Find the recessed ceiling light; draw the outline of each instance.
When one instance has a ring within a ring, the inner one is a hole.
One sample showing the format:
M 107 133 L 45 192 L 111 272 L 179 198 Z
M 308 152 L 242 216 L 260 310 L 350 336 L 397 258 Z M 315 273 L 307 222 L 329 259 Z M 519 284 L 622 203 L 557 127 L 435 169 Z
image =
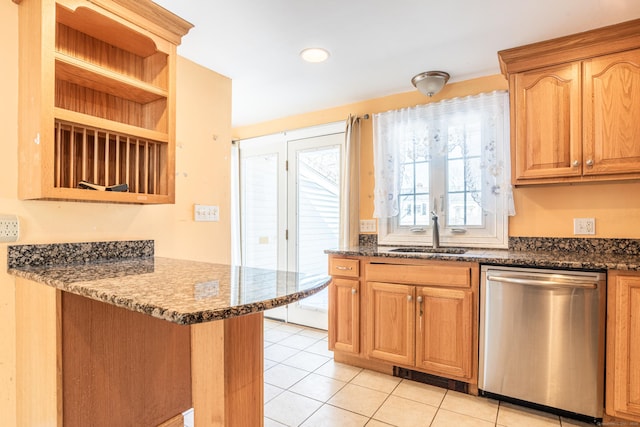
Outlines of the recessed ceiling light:
M 326 49 L 320 48 L 306 48 L 300 52 L 300 56 L 307 62 L 318 63 L 327 60 L 330 54 Z

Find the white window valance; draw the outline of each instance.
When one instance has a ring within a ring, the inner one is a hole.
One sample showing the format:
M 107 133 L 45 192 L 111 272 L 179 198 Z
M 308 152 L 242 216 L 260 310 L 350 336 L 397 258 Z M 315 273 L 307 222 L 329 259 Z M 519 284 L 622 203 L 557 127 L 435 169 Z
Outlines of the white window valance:
M 506 214 L 515 215 L 510 178 L 509 145 L 508 94 L 505 90 L 471 96 L 451 99 L 404 109 L 390 111 L 373 115 L 375 187 L 374 192 L 374 218 L 390 218 L 398 215 L 401 180 L 400 164 L 406 159 L 406 153 L 402 152 L 403 143 L 420 141 L 419 147 L 424 147 L 423 156 L 432 156 L 445 155 L 452 145 L 450 138 L 465 138 L 466 126 L 469 122 L 480 123 L 481 143 L 481 158 L 480 165 L 481 173 L 472 173 L 464 177 L 465 183 L 469 188 L 481 188 L 481 198 L 478 202 L 484 209 L 495 213 L 496 206 L 504 208 Z

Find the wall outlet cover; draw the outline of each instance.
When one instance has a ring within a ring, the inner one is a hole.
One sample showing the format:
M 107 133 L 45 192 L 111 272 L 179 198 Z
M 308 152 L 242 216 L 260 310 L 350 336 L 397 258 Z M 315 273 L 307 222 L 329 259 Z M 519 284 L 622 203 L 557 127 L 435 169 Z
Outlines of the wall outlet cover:
M 595 218 L 574 218 L 573 223 L 574 221 L 574 235 L 595 235 Z

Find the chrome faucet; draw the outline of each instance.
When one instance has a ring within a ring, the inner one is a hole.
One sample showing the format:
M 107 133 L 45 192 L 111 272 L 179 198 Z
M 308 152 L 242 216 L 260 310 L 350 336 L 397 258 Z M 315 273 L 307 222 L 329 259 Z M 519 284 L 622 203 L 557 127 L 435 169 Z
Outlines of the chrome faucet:
M 439 248 L 440 245 L 439 240 L 439 235 L 438 216 L 435 211 L 436 210 L 432 210 L 431 213 L 432 217 L 431 218 L 433 222 L 432 229 L 432 247 L 435 248 Z

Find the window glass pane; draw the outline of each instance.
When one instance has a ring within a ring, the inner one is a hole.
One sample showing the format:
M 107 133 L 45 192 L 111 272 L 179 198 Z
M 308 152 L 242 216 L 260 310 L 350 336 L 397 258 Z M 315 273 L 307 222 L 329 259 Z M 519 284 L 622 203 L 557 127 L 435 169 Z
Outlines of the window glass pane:
M 400 201 L 399 226 L 411 226 L 415 224 L 414 219 L 415 219 L 414 210 L 414 195 L 408 196 L 401 196 Z
M 470 158 L 466 163 L 466 191 L 479 191 L 481 187 L 481 179 L 480 158 Z M 479 193 L 476 197 L 481 197 Z
M 243 199 L 242 219 L 243 231 L 243 265 L 260 268 L 272 268 L 278 264 L 278 154 L 269 154 L 262 156 L 257 156 L 245 158 L 242 163 L 243 178 L 241 192 Z
M 429 193 L 429 163 L 424 162 L 422 163 L 415 163 L 415 173 L 416 175 L 415 180 L 416 184 L 415 191 L 417 193 Z
M 466 124 L 466 146 L 467 156 L 481 156 L 481 128 L 479 119 L 472 122 Z
M 413 162 L 414 156 L 414 144 L 412 139 L 404 141 L 400 144 L 400 149 L 399 151 L 400 155 L 399 159 L 401 163 L 406 163 Z
M 429 200 L 429 195 L 428 194 L 424 195 L 420 195 L 416 196 L 415 225 L 429 225 L 430 221 Z
M 455 192 L 464 191 L 465 187 L 465 165 L 463 159 L 458 159 L 456 160 L 451 160 L 448 162 L 447 179 L 447 186 L 448 192 Z
M 464 193 L 449 193 L 447 196 L 447 226 L 465 226 L 465 200 Z
M 464 155 L 464 135 L 462 127 L 449 127 L 449 133 L 447 143 L 448 158 L 452 159 L 455 158 L 462 158 Z
M 400 194 L 410 194 L 414 192 L 414 167 L 413 163 L 408 163 L 410 164 L 405 164 L 401 166 L 401 183 Z
M 483 225 L 483 210 L 479 203 L 480 199 L 480 192 L 467 193 L 466 223 L 466 225 L 477 226 Z
M 426 134 L 425 137 L 417 139 L 415 146 L 415 161 L 418 162 L 425 161 L 429 161 L 431 157 L 429 151 L 428 138 Z

